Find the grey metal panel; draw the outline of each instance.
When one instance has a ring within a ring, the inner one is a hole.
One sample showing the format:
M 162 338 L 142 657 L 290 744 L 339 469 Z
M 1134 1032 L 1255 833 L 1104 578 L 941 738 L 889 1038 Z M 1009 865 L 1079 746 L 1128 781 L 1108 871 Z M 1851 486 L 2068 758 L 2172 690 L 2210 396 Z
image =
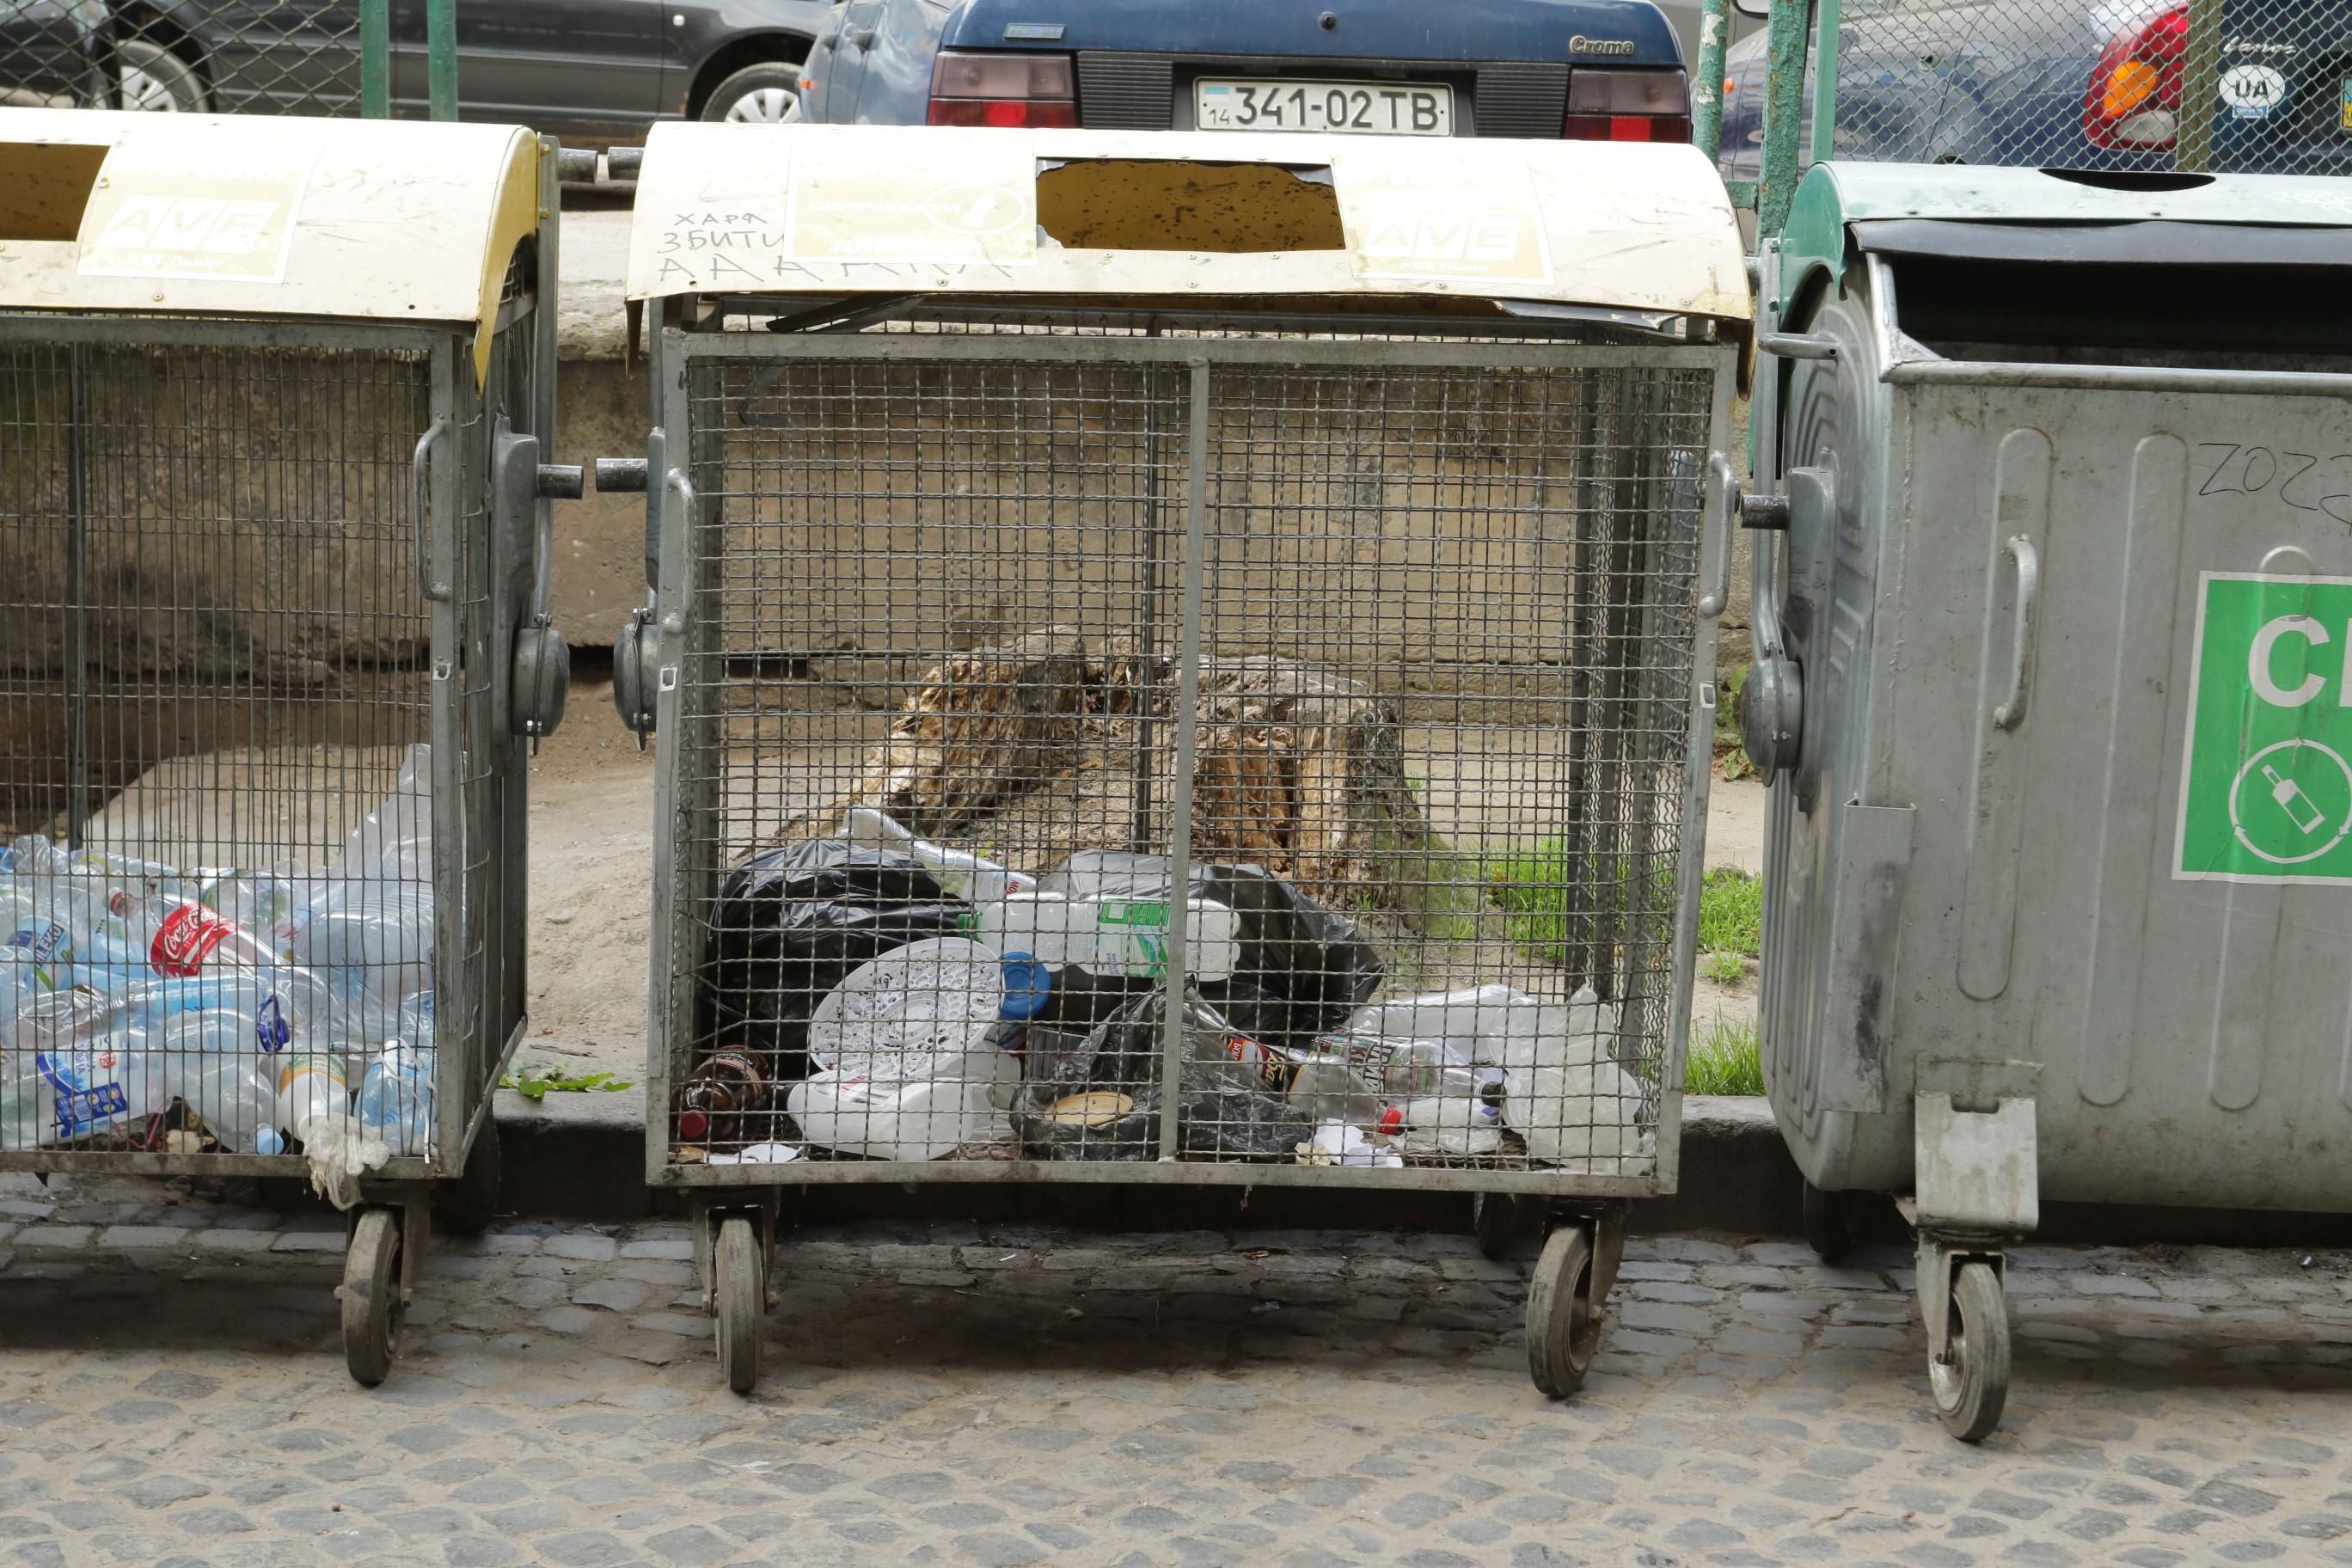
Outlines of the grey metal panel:
M 1165 55 L 1080 51 L 1076 56 L 1078 102 L 1082 124 L 1087 128 L 1168 130 L 1173 122 L 1172 58 Z
M 1542 62 L 1486 64 L 1477 68 L 1475 86 L 1478 130 L 1481 135 L 1530 138 L 1557 138 L 1562 134 L 1570 69 L 1566 66 Z

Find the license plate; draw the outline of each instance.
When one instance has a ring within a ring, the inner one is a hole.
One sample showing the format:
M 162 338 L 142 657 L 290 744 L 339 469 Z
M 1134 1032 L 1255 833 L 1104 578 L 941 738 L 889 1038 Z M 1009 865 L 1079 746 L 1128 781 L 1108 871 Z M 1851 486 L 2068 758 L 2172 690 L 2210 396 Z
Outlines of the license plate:
M 1453 134 L 1453 90 L 1447 87 L 1323 81 L 1204 79 L 1196 82 L 1196 124 L 1202 130 L 1305 132 L 1446 136 Z

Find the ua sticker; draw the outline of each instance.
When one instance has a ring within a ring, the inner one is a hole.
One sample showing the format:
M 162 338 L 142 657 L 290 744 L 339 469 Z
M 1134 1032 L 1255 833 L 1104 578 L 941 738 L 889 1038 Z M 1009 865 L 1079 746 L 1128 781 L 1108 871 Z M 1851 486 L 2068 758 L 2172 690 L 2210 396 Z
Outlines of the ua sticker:
M 2208 573 L 2201 582 L 2174 870 L 2175 879 L 2260 882 L 2352 882 L 2352 580 Z

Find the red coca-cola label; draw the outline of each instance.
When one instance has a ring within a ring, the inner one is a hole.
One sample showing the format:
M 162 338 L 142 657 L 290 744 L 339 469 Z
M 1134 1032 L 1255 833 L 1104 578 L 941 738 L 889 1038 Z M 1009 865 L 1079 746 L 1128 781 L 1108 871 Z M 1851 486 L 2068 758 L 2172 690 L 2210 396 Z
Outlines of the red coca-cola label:
M 159 975 L 184 979 L 197 974 L 205 960 L 235 929 L 233 922 L 196 903 L 182 903 L 166 915 L 157 929 L 151 945 L 151 964 Z

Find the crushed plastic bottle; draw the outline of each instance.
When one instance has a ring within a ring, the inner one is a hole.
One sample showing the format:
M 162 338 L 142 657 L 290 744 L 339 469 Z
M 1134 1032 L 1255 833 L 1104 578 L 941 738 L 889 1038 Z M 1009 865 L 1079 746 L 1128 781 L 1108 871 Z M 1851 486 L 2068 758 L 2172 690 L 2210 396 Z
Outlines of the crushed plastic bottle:
M 1489 1083 L 1472 1097 L 1435 1096 L 1418 1098 L 1384 1110 L 1374 1131 L 1400 1152 L 1409 1155 L 1486 1155 L 1499 1152 L 1504 1126 L 1504 1089 L 1500 1083 Z
M 1613 1061 L 1611 1048 L 1619 1030 L 1619 1012 L 1588 986 L 1579 989 L 1565 1007 L 1545 1006 L 1540 1027 L 1514 1041 L 1506 1063 L 1505 1119 L 1526 1142 L 1530 1157 L 1541 1163 L 1611 1174 L 1637 1173 L 1654 1154 L 1654 1141 L 1640 1127 L 1644 1093 L 1642 1084 Z
M 274 1127 L 309 1142 L 305 1129 L 313 1122 L 341 1121 L 349 1115 L 350 1097 L 343 1066 L 338 1058 L 323 1053 L 308 1053 L 283 1058 L 276 1068 Z
M 998 901 L 1013 893 L 1034 891 L 1037 879 L 973 854 L 921 838 L 884 813 L 866 807 L 851 807 L 845 816 L 840 837 L 849 844 L 861 848 L 891 850 L 909 857 L 929 870 L 940 888 L 950 895 L 983 904 Z
M 1097 975 L 1154 979 L 1165 973 L 1170 963 L 1169 933 L 1173 912 L 1169 900 L 1123 898 L 1074 899 L 1056 894 L 1030 892 L 980 905 L 975 919 L 979 938 L 1006 956 L 1025 955 L 1054 968 L 1076 967 Z M 1240 963 L 1239 919 L 1235 910 L 1213 900 L 1194 898 L 1186 900 L 1186 974 L 1192 980 L 1213 983 L 1231 976 Z
M 271 1126 L 276 1103 L 272 1066 L 256 1056 L 252 1019 L 236 1011 L 197 1011 L 176 1013 L 158 1029 L 142 1033 L 152 1056 L 148 1064 L 149 1111 L 165 1109 L 176 1098 L 195 1112 L 226 1148 L 237 1152 L 254 1152 L 258 1132 Z
M 382 1054 L 366 1067 L 354 1107 L 364 1137 L 383 1141 L 394 1155 L 430 1155 L 434 1143 L 436 1056 L 432 1047 L 415 1047 L 397 1038 L 386 1042 Z

